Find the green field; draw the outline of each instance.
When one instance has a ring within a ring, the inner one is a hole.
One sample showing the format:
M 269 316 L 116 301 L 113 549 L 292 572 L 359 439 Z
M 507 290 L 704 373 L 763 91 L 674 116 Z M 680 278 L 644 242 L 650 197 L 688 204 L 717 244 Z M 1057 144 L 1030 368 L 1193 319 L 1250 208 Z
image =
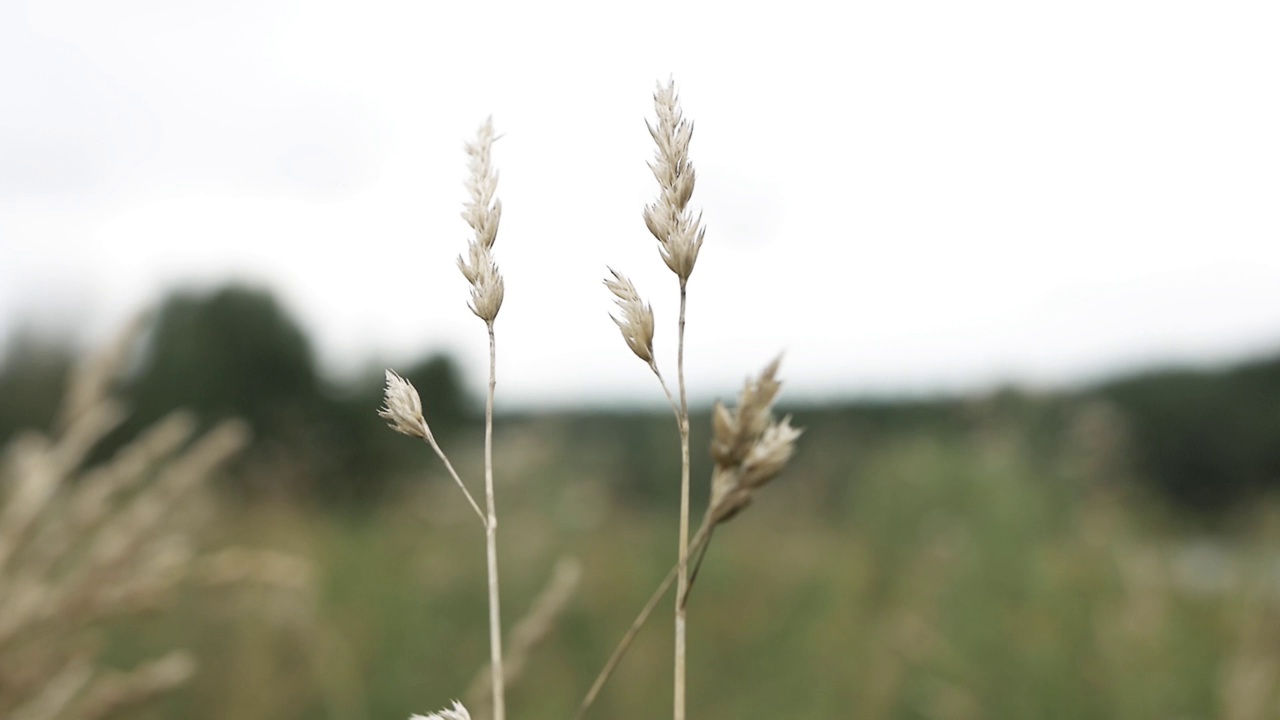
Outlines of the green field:
M 1133 488 L 1122 454 L 1079 438 L 1048 451 L 1016 430 L 993 422 L 950 437 L 906 436 L 864 447 L 831 446 L 838 432 L 815 432 L 790 471 L 717 535 L 690 605 L 690 716 L 704 720 L 771 718 L 1160 718 L 1269 718 L 1279 712 L 1280 642 L 1275 555 L 1280 539 L 1263 509 L 1209 538 Z M 462 694 L 487 655 L 483 538 L 460 496 L 424 453 L 422 477 L 386 506 L 353 517 L 269 502 L 225 511 L 209 540 L 283 549 L 310 560 L 317 576 L 314 594 L 233 589 L 188 591 L 170 613 L 111 631 L 111 659 L 126 664 L 176 644 L 196 650 L 203 668 L 194 682 L 136 717 L 209 719 L 396 718 L 436 709 Z M 580 558 L 584 575 L 575 597 L 508 696 L 509 713 L 518 718 L 568 718 L 610 649 L 674 559 L 674 512 L 630 502 L 595 471 L 611 465 L 592 453 L 572 454 L 558 424 L 529 422 L 499 446 L 504 622 L 510 628 L 563 554 Z M 591 716 L 616 720 L 662 717 L 671 704 L 670 612 L 659 612 L 598 702 Z M 844 487 L 826 487 L 831 477 L 845 477 Z M 844 459 L 857 454 L 856 472 Z

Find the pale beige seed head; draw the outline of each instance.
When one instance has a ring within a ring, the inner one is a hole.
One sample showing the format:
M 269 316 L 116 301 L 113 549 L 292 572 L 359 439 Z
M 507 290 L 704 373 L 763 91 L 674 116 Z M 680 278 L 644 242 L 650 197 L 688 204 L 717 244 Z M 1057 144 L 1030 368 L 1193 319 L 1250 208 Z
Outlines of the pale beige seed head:
M 421 401 L 418 393 L 411 383 L 389 368 L 386 372 L 386 386 L 384 394 L 384 405 L 377 414 L 384 419 L 392 429 L 408 436 L 423 439 L 432 439 L 431 432 L 423 415 Z
M 496 138 L 491 117 L 479 129 L 475 140 L 466 144 L 465 149 L 469 159 L 468 163 L 469 175 L 466 183 L 471 199 L 464 207 L 462 216 L 476 233 L 477 240 L 488 249 L 495 243 L 501 212 L 501 202 L 495 199 L 498 175 L 492 164 L 492 147 Z
M 490 265 L 487 272 L 482 274 L 480 279 L 472 288 L 472 299 L 468 306 L 472 312 L 487 323 L 492 324 L 495 320 L 504 298 L 505 290 L 504 282 L 495 265 Z
M 498 176 L 492 164 L 492 146 L 496 139 L 491 118 L 479 129 L 475 140 L 466 145 L 469 173 L 466 185 L 471 198 L 464 206 L 462 216 L 474 232 L 466 254 L 458 257 L 457 266 L 472 287 L 470 309 L 488 324 L 493 324 L 502 304 L 505 288 L 492 253 L 499 227 L 502 210 L 501 201 L 495 198 Z
M 636 289 L 629 279 L 611 268 L 612 279 L 606 277 L 604 281 L 606 286 L 615 296 L 615 301 L 621 311 L 621 316 L 611 315 L 611 319 L 617 324 L 629 348 L 643 361 L 648 364 L 653 364 L 653 352 L 654 318 L 651 306 L 643 303 Z
M 767 366 L 758 378 L 748 378 L 740 395 L 738 405 L 732 412 L 718 402 L 713 413 L 713 435 L 711 451 L 714 460 L 720 465 L 740 465 L 751 451 L 772 421 L 772 406 L 782 385 L 775 377 L 781 360 L 780 356 Z
M 504 298 L 505 286 L 500 273 L 488 249 L 479 243 L 474 242 L 469 245 L 469 259 L 459 256 L 457 263 L 461 272 L 472 286 L 470 308 L 477 316 L 489 323 L 493 322 L 501 307 Z
M 465 279 L 474 286 L 479 281 L 484 265 L 489 262 L 487 251 L 479 244 L 473 242 L 468 245 L 467 255 L 459 255 L 456 262 Z
M 802 433 L 801 429 L 794 428 L 790 424 L 791 417 L 787 416 L 780 422 L 769 425 L 743 461 L 742 468 L 741 484 L 745 487 L 754 489 L 762 486 L 779 475 L 794 454 L 796 441 Z
M 654 95 L 657 124 L 645 123 L 657 147 L 656 158 L 648 164 L 661 189 L 656 203 L 646 206 L 643 215 L 646 226 L 659 242 L 661 255 L 668 267 L 685 282 L 691 275 L 705 235 L 700 216 L 695 219 L 687 209 L 696 183 L 696 173 L 689 159 L 689 146 L 694 125 L 684 119 L 673 82 L 660 86 Z
M 712 414 L 712 436 L 711 451 L 715 464 L 712 478 L 709 514 L 713 523 L 723 522 L 734 516 L 750 503 L 756 490 L 779 475 L 795 452 L 795 443 L 803 430 L 791 427 L 789 415 L 779 422 L 773 419 L 772 407 L 782 385 L 776 378 L 780 357 L 769 364 L 758 378 L 747 380 L 740 396 L 738 407 L 731 411 L 718 402 Z
M 467 709 L 459 702 L 455 700 L 452 708 L 447 708 L 426 716 L 415 714 L 410 716 L 410 720 L 471 720 L 471 717 Z

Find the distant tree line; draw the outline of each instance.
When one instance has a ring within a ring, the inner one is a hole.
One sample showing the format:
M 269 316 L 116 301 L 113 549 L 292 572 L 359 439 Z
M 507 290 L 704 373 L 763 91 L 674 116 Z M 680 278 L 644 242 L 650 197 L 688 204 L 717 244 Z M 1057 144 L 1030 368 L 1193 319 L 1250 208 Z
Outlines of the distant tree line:
M 269 292 L 249 287 L 231 286 L 206 293 L 176 293 L 160 305 L 125 394 L 134 404 L 131 418 L 99 452 L 106 454 L 175 407 L 191 408 L 205 423 L 235 415 L 253 426 L 256 442 L 229 492 L 247 496 L 283 494 L 341 507 L 363 507 L 382 497 L 393 483 L 423 463 L 422 450 L 385 429 L 374 413 L 381 400 L 382 369 L 373 365 L 363 374 L 336 384 L 321 377 L 309 338 Z M 1172 371 L 1137 374 L 1072 393 L 1032 397 L 1011 389 L 977 404 L 970 397 L 904 402 L 858 402 L 793 409 L 798 424 L 808 427 L 806 440 L 848 450 L 812 470 L 830 473 L 825 492 L 839 494 L 858 468 L 858 448 L 910 433 L 954 434 L 967 432 L 994 413 L 1048 448 L 1063 434 L 1068 409 L 1099 400 L 1118 410 L 1136 474 L 1185 507 L 1220 512 L 1280 487 L 1280 360 L 1278 356 L 1219 371 Z M 579 442 L 610 448 L 613 461 L 608 472 L 614 491 L 641 501 L 665 503 L 675 500 L 671 484 L 658 481 L 678 471 L 678 462 L 664 464 L 672 437 L 669 416 L 643 412 L 586 411 L 559 415 L 557 420 Z M 49 426 L 73 355 L 65 346 L 26 331 L 8 340 L 0 368 L 0 446 L 21 429 Z M 475 427 L 480 403 L 466 393 L 455 362 L 438 354 L 398 369 L 417 386 L 429 411 L 433 432 L 446 444 L 450 435 Z M 694 417 L 695 438 L 707 418 Z
M 343 384 L 328 383 L 320 377 L 311 344 L 299 326 L 269 292 L 251 287 L 231 286 L 207 293 L 177 293 L 163 301 L 147 334 L 139 362 L 122 393 L 132 404 L 130 418 L 97 452 L 104 457 L 174 408 L 188 408 L 207 424 L 228 417 L 242 418 L 254 429 L 253 449 L 240 464 L 245 471 L 227 491 L 243 495 L 284 494 L 332 504 L 360 506 L 378 499 L 411 455 L 402 438 L 386 431 L 375 413 L 381 401 L 382 372 L 375 368 Z M 73 355 L 68 349 L 26 332 L 10 340 L 0 373 L 0 444 L 22 429 L 49 426 Z M 439 354 L 398 369 L 417 386 L 430 411 L 433 430 L 442 440 L 475 417 L 454 362 Z

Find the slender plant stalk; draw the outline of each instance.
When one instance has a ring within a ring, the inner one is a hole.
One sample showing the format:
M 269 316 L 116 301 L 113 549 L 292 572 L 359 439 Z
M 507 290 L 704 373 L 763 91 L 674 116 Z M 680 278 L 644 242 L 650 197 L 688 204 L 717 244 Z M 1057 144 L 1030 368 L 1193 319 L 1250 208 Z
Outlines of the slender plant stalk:
M 684 355 L 687 294 L 686 290 L 687 280 L 680 278 L 680 309 L 678 325 L 678 346 L 677 369 L 680 399 L 678 421 L 681 444 L 681 496 L 679 528 L 678 577 L 675 612 L 673 720 L 686 720 L 686 656 L 687 612 L 684 600 L 687 592 L 688 584 L 690 473 L 689 417 L 684 368 Z
M 680 300 L 677 353 L 678 407 L 656 366 L 653 349 L 654 318 L 651 306 L 644 303 L 631 281 L 611 267 L 604 281 L 621 313 L 612 316 L 632 352 L 653 370 L 675 412 L 681 443 L 681 480 L 678 555 L 675 567 L 630 629 L 590 691 L 579 712 L 581 717 L 670 583 L 677 582 L 675 609 L 673 720 L 685 720 L 687 704 L 687 601 L 694 574 L 690 574 L 690 433 L 688 400 L 684 363 L 687 308 L 687 284 L 706 234 L 700 218 L 687 208 L 695 185 L 695 172 L 687 154 L 694 126 L 684 119 L 672 81 L 658 87 L 654 95 L 657 123 L 645 123 L 657 147 L 656 159 L 648 164 L 660 187 L 658 200 L 644 208 L 643 217 L 649 232 L 657 239 L 662 260 L 679 279 Z M 731 518 L 749 504 L 755 491 L 778 474 L 790 458 L 800 431 L 789 426 L 789 418 L 775 423 L 770 410 L 780 384 L 774 379 L 779 360 L 773 361 L 758 380 L 746 383 L 738 410 L 731 412 L 718 403 L 713 418 L 712 456 L 716 461 L 707 513 L 693 543 L 697 567 L 714 526 Z
M 486 403 L 485 456 L 485 484 L 487 511 L 486 534 L 489 601 L 490 639 L 493 697 L 493 720 L 505 720 L 505 682 L 503 666 L 499 595 L 499 579 L 496 548 L 496 531 L 497 523 L 494 494 L 492 451 L 493 421 L 493 411 L 496 382 L 496 346 L 493 324 L 491 320 L 487 324 L 489 340 L 489 379 Z
M 463 482 L 450 461 L 431 435 L 424 439 L 431 447 L 444 464 L 450 474 L 464 494 L 469 503 L 483 524 L 487 526 L 488 522 L 483 511 L 480 508 L 478 504 Z
M 680 408 L 675 401 L 673 396 L 668 387 L 656 364 L 651 362 L 650 367 L 658 380 L 663 391 L 672 409 L 678 423 L 680 419 Z
M 582 720 L 596 699 L 599 693 L 613 673 L 658 604 L 680 574 L 687 570 L 687 562 L 674 565 L 647 602 L 626 632 L 593 683 L 574 716 L 574 720 Z M 691 541 L 691 548 L 695 551 L 705 548 L 710 539 L 710 526 L 704 525 Z

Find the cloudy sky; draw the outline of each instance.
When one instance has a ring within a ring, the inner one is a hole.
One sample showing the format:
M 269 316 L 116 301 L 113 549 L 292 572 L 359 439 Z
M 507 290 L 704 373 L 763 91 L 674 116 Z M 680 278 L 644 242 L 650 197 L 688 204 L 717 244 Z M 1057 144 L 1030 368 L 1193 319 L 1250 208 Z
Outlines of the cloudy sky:
M 1218 362 L 1280 348 L 1280 6 L 1273 2 L 878 2 L 830 3 L 368 2 L 7 0 L 0 3 L 0 337 L 25 323 L 93 341 L 171 288 L 212 287 L 232 277 L 270 286 L 306 327 L 331 374 L 445 348 L 478 367 L 486 353 L 483 326 L 465 307 L 466 287 L 452 260 L 465 248 L 463 144 L 490 113 L 503 137 L 495 148 L 505 212 L 496 250 L 508 293 L 498 324 L 501 389 L 510 404 L 661 397 L 608 319 L 609 298 L 600 281 L 608 264 L 629 274 L 658 311 L 661 360 L 673 361 L 676 288 L 639 216 L 656 189 L 645 165 L 653 150 L 644 127 L 655 82 L 673 75 L 697 129 L 692 150 L 708 237 L 690 288 L 688 371 L 695 396 L 725 393 L 782 349 L 792 392 L 812 398 L 986 387 L 1004 380 L 1052 386 L 1150 364 Z

